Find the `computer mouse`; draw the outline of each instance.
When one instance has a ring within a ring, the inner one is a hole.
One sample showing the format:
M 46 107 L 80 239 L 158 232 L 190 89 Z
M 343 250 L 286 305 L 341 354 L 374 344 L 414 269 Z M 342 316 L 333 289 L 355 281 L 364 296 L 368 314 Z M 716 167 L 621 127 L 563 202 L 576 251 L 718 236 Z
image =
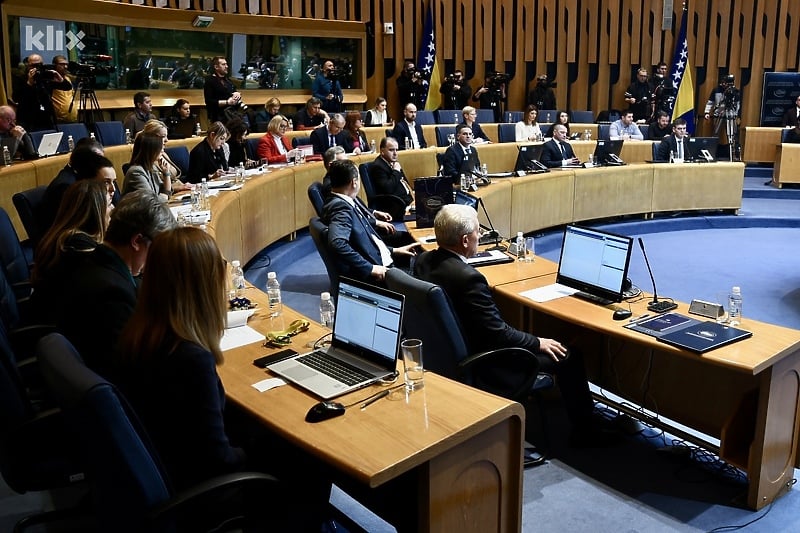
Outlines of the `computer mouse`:
M 305 418 L 305 421 L 312 423 L 320 422 L 325 420 L 343 415 L 346 409 L 344 405 L 338 402 L 328 401 L 324 401 L 316 404 L 309 410 Z
M 613 319 L 617 321 L 622 320 L 628 319 L 632 316 L 632 312 L 631 310 L 623 309 L 618 309 L 614 311 L 613 315 Z

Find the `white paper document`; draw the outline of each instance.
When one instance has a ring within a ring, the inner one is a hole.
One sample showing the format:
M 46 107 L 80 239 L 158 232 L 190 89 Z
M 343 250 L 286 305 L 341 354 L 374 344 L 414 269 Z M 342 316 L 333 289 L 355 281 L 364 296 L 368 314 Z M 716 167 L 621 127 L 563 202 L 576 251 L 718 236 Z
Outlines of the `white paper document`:
M 224 351 L 256 342 L 261 343 L 265 342 L 265 336 L 252 328 L 246 325 L 247 320 L 255 311 L 254 310 L 245 310 L 229 311 L 227 315 L 227 327 L 224 331 L 220 344 L 222 351 Z
M 568 296 L 575 294 L 579 290 L 556 283 L 522 292 L 520 295 L 540 303 Z

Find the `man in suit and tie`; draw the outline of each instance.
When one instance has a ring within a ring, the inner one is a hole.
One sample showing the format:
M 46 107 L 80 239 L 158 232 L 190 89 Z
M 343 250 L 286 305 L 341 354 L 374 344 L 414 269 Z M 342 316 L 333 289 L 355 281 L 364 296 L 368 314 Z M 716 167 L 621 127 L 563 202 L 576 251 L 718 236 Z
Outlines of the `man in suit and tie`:
M 460 174 L 470 174 L 476 169 L 481 169 L 481 164 L 476 149 L 472 146 L 473 138 L 473 132 L 471 127 L 465 124 L 460 124 L 456 134 L 457 142 L 448 148 L 444 154 L 443 171 L 443 175 L 454 178 L 454 183 L 460 183 Z
M 397 196 L 403 199 L 406 206 L 410 205 L 413 199 L 410 185 L 405 176 L 397 157 L 398 141 L 391 137 L 384 137 L 379 144 L 380 154 L 373 162 L 370 167 L 370 175 L 376 194 L 385 194 Z
M 401 150 L 405 149 L 407 140 L 411 149 L 426 148 L 427 144 L 423 134 L 422 127 L 416 123 L 417 107 L 412 103 L 408 103 L 404 109 L 404 119 L 397 122 L 393 131 L 393 136 L 397 141 Z
M 386 245 L 376 231 L 370 220 L 369 214 L 364 212 L 360 203 L 355 201 L 361 188 L 358 170 L 351 160 L 336 160 L 331 163 L 328 175 L 331 182 L 332 194 L 323 207 L 321 220 L 329 227 L 327 245 L 334 258 L 340 275 L 352 277 L 363 281 L 383 283 L 387 269 L 393 267 L 395 258 L 410 260 L 418 243 L 392 248 Z
M 663 138 L 657 152 L 657 160 L 662 161 L 670 161 L 670 154 L 673 154 L 675 159 L 682 160 L 687 159 L 691 159 L 694 155 L 689 153 L 687 128 L 687 124 L 684 119 L 678 118 L 673 123 L 672 134 Z
M 329 121 L 327 127 L 315 129 L 311 134 L 310 138 L 313 148 L 315 154 L 323 154 L 330 148 L 336 146 L 343 146 L 345 141 L 343 130 L 345 119 L 341 114 L 336 113 L 331 116 Z
M 541 162 L 549 168 L 554 168 L 579 165 L 580 161 L 575 155 L 571 146 L 567 141 L 567 128 L 562 124 L 556 124 L 553 129 L 553 138 L 549 141 L 544 143 L 541 158 Z

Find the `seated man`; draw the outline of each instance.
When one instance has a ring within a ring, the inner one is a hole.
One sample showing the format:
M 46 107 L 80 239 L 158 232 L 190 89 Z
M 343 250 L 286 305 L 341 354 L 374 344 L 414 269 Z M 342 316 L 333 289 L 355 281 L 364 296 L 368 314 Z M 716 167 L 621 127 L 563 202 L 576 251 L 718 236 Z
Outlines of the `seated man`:
M 426 148 L 427 144 L 423 132 L 422 127 L 416 123 L 417 107 L 412 103 L 408 103 L 404 109 L 404 118 L 397 122 L 393 130 L 393 137 L 397 140 L 400 150 L 405 149 L 407 144 L 412 149 Z
M 573 435 L 576 444 L 591 444 L 583 438 L 591 436 L 593 405 L 582 359 L 558 341 L 540 337 L 515 329 L 505 322 L 493 300 L 490 288 L 485 277 L 477 270 L 464 261 L 477 252 L 480 229 L 476 211 L 472 207 L 458 204 L 450 204 L 442 207 L 435 219 L 434 226 L 438 249 L 423 253 L 417 259 L 414 266 L 414 273 L 418 278 L 440 285 L 451 301 L 461 324 L 469 353 L 475 353 L 503 347 L 519 347 L 527 349 L 535 354 L 543 372 L 555 374 L 573 427 Z
M 460 184 L 460 174 L 469 175 L 476 170 L 480 171 L 481 165 L 476 149 L 471 146 L 473 141 L 473 130 L 469 125 L 461 124 L 458 128 L 456 134 L 456 143 L 448 148 L 444 154 L 443 175 L 454 178 L 454 184 Z
M 671 161 L 671 155 L 680 160 L 692 158 L 689 152 L 688 143 L 687 124 L 684 119 L 679 118 L 674 121 L 672 128 L 672 134 L 663 138 L 657 150 L 657 160 L 662 161 Z
M 610 140 L 625 139 L 643 140 L 644 136 L 639 129 L 638 125 L 634 121 L 634 115 L 632 111 L 628 110 L 623 112 L 621 118 L 610 125 L 609 130 L 609 136 Z
M 572 148 L 569 142 L 567 142 L 568 131 L 566 126 L 562 124 L 555 124 L 553 128 L 553 135 L 552 139 L 544 143 L 540 161 L 549 168 L 567 167 L 580 164 L 580 160 L 576 157 Z
M 376 194 L 385 194 L 399 196 L 408 207 L 413 201 L 412 189 L 404 174 L 398 159 L 397 154 L 399 148 L 397 140 L 391 137 L 385 137 L 381 139 L 379 147 L 380 153 L 370 166 L 369 174 Z
M 142 190 L 125 195 L 111 214 L 111 220 L 103 242 L 76 265 L 72 271 L 64 273 L 62 298 L 52 304 L 58 306 L 56 328 L 73 344 L 89 367 L 106 377 L 110 370 L 110 357 L 120 333 L 134 310 L 137 296 L 137 283 L 135 279 L 144 269 L 148 251 L 153 238 L 163 231 L 176 227 L 176 220 L 168 208 L 150 191 Z
M 345 137 L 343 133 L 343 129 L 345 122 L 345 118 L 339 113 L 331 115 L 327 127 L 317 128 L 311 133 L 310 138 L 313 148 L 315 154 L 324 154 L 327 149 L 334 146 L 343 146 L 345 142 Z
M 135 137 L 137 133 L 143 129 L 146 122 L 156 118 L 152 111 L 152 104 L 150 95 L 145 92 L 136 92 L 133 97 L 134 107 L 134 111 L 128 114 L 124 120 L 124 128 L 130 131 L 131 139 Z
M 415 254 L 416 243 L 396 248 L 389 248 L 378 235 L 361 203 L 355 200 L 360 190 L 360 182 L 358 170 L 354 163 L 348 160 L 332 161 L 329 171 L 332 189 L 332 195 L 324 205 L 321 219 L 328 227 L 328 246 L 337 264 L 337 268 L 340 274 L 364 281 L 375 282 L 383 282 L 387 269 L 394 266 L 393 256 L 409 258 Z
M 664 137 L 671 133 L 670 116 L 664 111 L 656 111 L 656 120 L 649 125 L 648 132 L 648 140 L 653 140 L 660 141 Z
M 22 126 L 16 124 L 16 114 L 13 108 L 9 106 L 0 106 L 0 144 L 8 147 L 11 158 L 14 159 L 18 156 L 26 160 L 38 158 L 38 154 L 30 135 Z
M 321 109 L 321 99 L 312 96 L 306 103 L 305 107 L 297 112 L 294 117 L 294 129 L 299 130 L 312 130 L 317 128 L 324 127 L 325 123 L 329 118 L 328 114 Z

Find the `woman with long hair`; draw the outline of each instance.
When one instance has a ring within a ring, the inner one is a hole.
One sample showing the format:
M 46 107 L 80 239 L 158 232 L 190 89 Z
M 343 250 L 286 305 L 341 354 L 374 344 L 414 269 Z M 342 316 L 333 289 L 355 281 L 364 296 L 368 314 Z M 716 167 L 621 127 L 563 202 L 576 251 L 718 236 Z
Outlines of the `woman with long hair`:
M 145 123 L 143 128 L 138 135 L 150 135 L 159 137 L 162 141 L 163 145 L 163 149 L 155 166 L 155 171 L 164 182 L 167 177 L 171 180 L 173 193 L 181 191 L 187 190 L 191 187 L 181 182 L 182 172 L 180 168 L 170 157 L 166 151 L 169 137 L 167 126 L 162 122 L 156 119 L 152 119 Z
M 229 121 L 226 126 L 230 134 L 227 143 L 229 149 L 228 164 L 230 168 L 238 167 L 241 162 L 245 168 L 252 168 L 258 166 L 259 162 L 251 151 L 247 138 L 248 132 L 248 126 L 241 118 L 234 118 Z
M 180 97 L 172 107 L 169 115 L 166 120 L 166 124 L 168 131 L 168 135 L 170 139 L 181 139 L 191 137 L 194 133 L 195 127 L 197 123 L 197 116 L 191 113 L 191 107 L 188 100 L 181 98 Z
M 157 168 L 157 164 L 163 150 L 163 142 L 160 137 L 152 135 L 145 135 L 140 132 L 135 138 L 130 165 L 125 174 L 125 179 L 122 193 L 123 195 L 136 190 L 149 190 L 159 197 L 162 201 L 166 202 L 172 193 L 171 175 L 167 174 L 162 175 Z
M 84 255 L 92 251 L 104 238 L 112 207 L 106 183 L 91 179 L 84 179 L 74 183 L 67 188 L 53 224 L 39 243 L 35 252 L 35 262 L 32 273 L 32 282 L 35 289 L 32 296 L 37 317 L 43 323 L 52 323 L 47 309 L 53 309 L 63 277 L 61 273 L 67 270 Z
M 344 147 L 347 153 L 359 154 L 363 152 L 370 152 L 370 146 L 362 129 L 362 121 L 360 112 L 356 111 L 348 111 L 345 117 L 345 125 L 343 129 L 344 139 Z
M 187 179 L 192 183 L 198 183 L 205 179 L 213 179 L 223 176 L 228 170 L 227 156 L 223 148 L 229 135 L 227 128 L 221 122 L 217 121 L 210 124 L 204 141 L 197 144 L 190 152 L 189 167 Z
M 516 123 L 515 128 L 515 139 L 517 142 L 536 141 L 542 137 L 542 133 L 537 121 L 538 111 L 537 106 L 530 104 L 525 109 L 522 120 Z
M 546 137 L 552 138 L 553 134 L 553 128 L 559 124 L 564 125 L 567 129 L 567 137 L 572 133 L 570 131 L 569 114 L 566 110 L 559 110 L 556 115 L 556 119 L 554 123 L 550 127 L 546 135 Z
M 384 126 L 388 127 L 392 126 L 392 121 L 387 112 L 387 100 L 383 97 L 378 97 L 375 101 L 375 107 L 367 111 L 364 123 L 365 126 Z

